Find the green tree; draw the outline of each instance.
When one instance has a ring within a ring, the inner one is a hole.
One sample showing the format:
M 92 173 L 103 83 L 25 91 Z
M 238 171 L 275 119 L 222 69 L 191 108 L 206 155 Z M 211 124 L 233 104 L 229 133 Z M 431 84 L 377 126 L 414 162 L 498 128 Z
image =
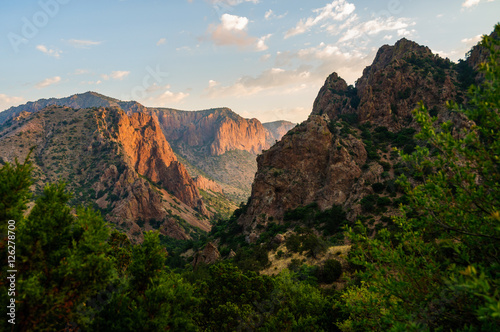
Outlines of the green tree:
M 75 309 L 77 305 L 103 288 L 114 276 L 111 258 L 107 256 L 109 247 L 106 241 L 109 235 L 109 231 L 99 214 L 90 209 L 78 208 L 75 217 L 67 204 L 71 195 L 65 192 L 65 184 L 54 184 L 46 187 L 27 218 L 21 221 L 18 228 L 18 254 L 17 258 L 19 274 L 18 282 L 19 292 L 18 299 L 20 303 L 18 313 L 20 330 L 35 330 L 39 331 L 60 329 L 79 320 Z
M 193 309 L 197 306 L 198 300 L 194 293 L 194 287 L 182 279 L 180 275 L 165 270 L 165 263 L 167 256 L 165 248 L 161 246 L 158 232 L 147 232 L 144 236 L 144 243 L 134 246 L 131 262 L 126 275 L 120 284 L 113 288 L 107 296 L 110 300 L 96 305 L 93 309 L 98 312 L 91 324 L 91 330 L 102 331 L 161 331 L 165 330 L 182 331 L 193 331 L 197 330 L 195 323 L 196 313 Z
M 482 46 L 489 51 L 488 61 L 479 66 L 485 77 L 483 84 L 469 88 L 469 102 L 464 110 L 454 103 L 449 103 L 449 108 L 469 119 L 463 130 L 456 130 L 450 121 L 437 126 L 423 104 L 413 112 L 421 128 L 418 139 L 428 142 L 427 147 L 418 147 L 413 154 L 402 157 L 414 167 L 416 177 L 423 181 L 414 187 L 404 176 L 399 180 L 409 198 L 408 206 L 402 207 L 402 215 L 393 219 L 399 230 L 391 233 L 382 229 L 374 239 L 369 237 L 364 226 L 360 224 L 347 232 L 355 247 L 351 254 L 351 262 L 362 267 L 357 274 L 358 284 L 346 289 L 339 304 L 346 316 L 338 325 L 345 331 L 431 330 L 438 329 L 446 330 L 489 331 L 500 329 L 500 264 L 498 252 L 500 245 L 500 116 L 499 112 L 500 102 L 500 24 L 495 29 L 496 37 L 483 37 Z

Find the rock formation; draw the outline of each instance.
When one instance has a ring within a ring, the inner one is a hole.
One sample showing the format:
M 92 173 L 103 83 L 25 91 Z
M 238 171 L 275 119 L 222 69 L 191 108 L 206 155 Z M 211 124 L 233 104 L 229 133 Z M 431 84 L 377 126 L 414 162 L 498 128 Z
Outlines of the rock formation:
M 314 103 L 312 113 L 306 121 L 292 129 L 275 145 L 258 157 L 258 169 L 252 188 L 252 194 L 246 212 L 238 219 L 249 239 L 262 231 L 269 220 L 281 221 L 285 212 L 315 202 L 321 211 L 336 205 L 343 206 L 349 220 L 354 221 L 362 211 L 361 200 L 369 195 L 376 196 L 372 184 L 378 183 L 380 188 L 386 188 L 397 175 L 400 159 L 390 151 L 394 147 L 411 151 L 415 144 L 412 140 L 413 129 L 417 127 L 411 112 L 422 100 L 433 115 L 437 115 L 440 121 L 452 119 L 459 127 L 464 124 L 460 115 L 450 113 L 444 105 L 447 100 L 460 98 L 465 92 L 460 81 L 460 73 L 457 65 L 432 53 L 428 48 L 402 38 L 393 46 L 386 45 L 380 48 L 371 66 L 367 67 L 355 87 L 349 85 L 334 72 L 327 78 Z M 392 190 L 393 197 L 387 192 L 380 193 L 387 199 L 380 201 L 392 204 L 398 195 Z

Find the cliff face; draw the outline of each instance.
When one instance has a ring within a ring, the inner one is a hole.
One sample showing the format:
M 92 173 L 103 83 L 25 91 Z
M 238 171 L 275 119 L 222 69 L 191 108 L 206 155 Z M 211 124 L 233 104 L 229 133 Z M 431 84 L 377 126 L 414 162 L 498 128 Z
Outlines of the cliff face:
M 393 46 L 384 45 L 378 51 L 372 65 L 365 68 L 362 77 L 358 80 L 355 88 L 347 86 L 346 82 L 335 73 L 329 76 L 319 93 L 314 103 L 312 114 L 327 114 L 332 120 L 340 115 L 355 117 L 360 122 L 372 121 L 378 125 L 384 126 L 395 132 L 412 124 L 412 117 L 411 112 L 421 100 L 430 109 L 445 111 L 444 101 L 456 99 L 457 94 L 463 95 L 463 91 L 457 89 L 457 73 L 452 63 L 448 60 L 433 54 L 430 49 L 403 38 Z
M 329 130 L 329 118 L 325 115 L 311 115 L 309 119 L 284 136 L 281 141 L 258 157 L 258 170 L 252 188 L 251 200 L 247 213 L 241 220 L 246 226 L 251 226 L 254 218 L 263 214 L 273 217 L 278 220 L 282 218 L 285 212 L 298 206 L 317 202 L 322 209 L 345 202 L 357 178 L 362 174 L 361 167 L 366 161 L 366 151 L 361 141 L 351 136 L 342 140 Z
M 0 130 L 0 155 L 3 161 L 24 160 L 31 146 L 36 146 L 33 158 L 37 182 L 34 189 L 38 194 L 46 183 L 61 180 L 67 181 L 69 189 L 75 193 L 73 204 L 96 204 L 108 220 L 116 224 L 117 228 L 128 233 L 131 238 L 138 241 L 142 240 L 142 231 L 154 228 L 158 229 L 164 234 L 180 239 L 188 239 L 190 233 L 199 229 L 206 231 L 210 230 L 210 224 L 203 215 L 208 215 L 197 189 L 183 165 L 179 163 L 165 139 L 157 122 L 148 114 L 138 114 L 128 117 L 121 109 L 115 108 L 72 109 L 66 107 L 52 106 L 35 113 L 24 113 L 4 125 Z
M 215 193 L 223 193 L 223 191 L 222 187 L 215 182 L 200 175 L 196 177 L 193 180 L 196 186 L 200 189 L 207 191 L 211 191 Z
M 136 113 L 129 117 L 123 112 L 117 111 L 119 115 L 117 122 L 118 129 L 116 133 L 116 138 L 120 143 L 135 169 L 138 173 L 157 183 L 162 187 L 171 192 L 184 203 L 206 215 L 207 212 L 202 202 L 197 189 L 195 185 L 184 166 L 178 162 L 169 144 L 165 139 L 157 121 L 149 115 L 142 113 Z
M 157 117 L 159 122 L 168 141 L 173 142 L 182 149 L 197 149 L 201 152 L 214 156 L 218 156 L 232 150 L 244 150 L 255 154 L 259 153 L 262 149 L 268 148 L 266 141 L 266 130 L 257 119 L 245 119 L 228 109 L 223 108 L 204 111 L 190 112 L 165 109 L 147 109 L 151 114 Z
M 54 98 L 40 100 L 16 107 L 0 113 L 0 125 L 12 123 L 15 117 L 25 114 L 35 113 L 50 105 L 68 106 L 76 109 L 94 107 L 118 107 L 122 109 L 130 116 L 136 113 L 149 115 L 157 120 L 164 135 L 177 155 L 182 157 L 182 163 L 187 167 L 192 176 L 207 175 L 218 183 L 233 202 L 238 204 L 247 200 L 256 169 L 255 155 L 268 148 L 281 138 L 294 125 L 285 121 L 278 121 L 264 125 L 255 119 L 244 119 L 229 109 L 225 108 L 219 108 L 200 111 L 184 111 L 162 108 L 148 108 L 134 101 L 122 101 L 92 92 L 88 92 L 58 99 Z M 177 187 L 182 187 L 184 183 L 179 183 Z
M 371 66 L 367 67 L 358 81 L 356 87 L 350 86 L 334 72 L 327 78 L 316 99 L 311 114 L 307 120 L 290 131 L 273 147 L 257 158 L 258 168 L 252 188 L 252 195 L 246 212 L 239 219 L 250 239 L 263 230 L 269 220 L 282 221 L 285 212 L 314 202 L 322 210 L 340 204 L 347 213 L 347 218 L 352 221 L 361 213 L 380 207 L 381 212 L 397 205 L 397 198 L 400 194 L 394 189 L 394 180 L 400 170 L 400 158 L 390 152 L 393 147 L 410 151 L 414 148 L 413 133 L 416 125 L 410 113 L 421 100 L 440 120 L 454 120 L 459 127 L 462 123 L 461 115 L 453 115 L 445 108 L 445 102 L 464 95 L 456 65 L 431 53 L 428 48 L 402 38 L 393 46 L 384 46 L 380 48 Z M 367 199 L 361 204 L 364 197 L 369 197 L 375 202 L 370 207 Z M 375 192 L 373 185 L 382 190 Z M 379 218 L 380 214 L 371 217 Z

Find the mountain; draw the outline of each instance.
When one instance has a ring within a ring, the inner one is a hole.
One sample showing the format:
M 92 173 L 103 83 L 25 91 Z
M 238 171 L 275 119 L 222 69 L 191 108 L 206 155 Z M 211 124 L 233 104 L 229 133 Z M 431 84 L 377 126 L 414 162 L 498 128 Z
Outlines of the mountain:
M 32 158 L 35 170 L 35 194 L 39 194 L 45 183 L 62 180 L 68 183 L 69 190 L 75 192 L 73 203 L 94 204 L 102 211 L 106 218 L 135 240 L 141 240 L 143 229 L 157 228 L 165 235 L 180 239 L 187 239 L 200 230 L 207 231 L 211 228 L 208 219 L 211 215 L 204 204 L 196 186 L 186 169 L 177 159 L 165 138 L 156 119 L 145 113 L 136 113 L 129 116 L 119 107 L 72 108 L 63 106 L 48 106 L 36 112 L 23 112 L 4 123 L 0 129 L 0 154 L 2 162 L 26 159 L 31 147 L 34 147 Z
M 279 121 L 270 122 L 266 123 L 263 123 L 264 128 L 267 130 L 266 140 L 269 146 L 273 145 L 278 141 L 291 129 L 295 126 L 295 124 L 288 121 L 279 120 Z
M 157 120 L 165 137 L 170 144 L 173 150 L 187 168 L 192 176 L 200 175 L 216 181 L 223 189 L 226 197 L 236 204 L 246 200 L 250 194 L 251 186 L 256 170 L 256 157 L 263 149 L 267 149 L 284 135 L 295 124 L 285 121 L 279 121 L 263 125 L 258 119 L 247 119 L 243 118 L 228 108 L 217 108 L 199 111 L 186 111 L 164 108 L 148 108 L 134 101 L 122 101 L 93 92 L 87 92 L 60 99 L 53 98 L 40 100 L 11 108 L 0 113 L 0 125 L 5 123 L 14 117 L 24 112 L 30 113 L 37 112 L 51 105 L 65 106 L 75 108 L 102 107 L 119 107 L 129 115 L 136 113 L 143 113 L 148 114 Z
M 386 216 L 397 214 L 397 207 L 402 199 L 402 192 L 395 183 L 395 178 L 403 173 L 411 172 L 400 159 L 393 147 L 410 153 L 418 143 L 412 138 L 417 126 L 410 112 L 422 101 L 429 108 L 431 115 L 438 116 L 440 121 L 452 120 L 457 128 L 467 125 L 460 114 L 449 112 L 444 103 L 449 100 L 463 100 L 468 83 L 477 79 L 473 63 L 465 62 L 455 64 L 432 53 L 430 49 L 403 38 L 392 46 L 386 45 L 380 48 L 371 66 L 366 68 L 354 87 L 349 85 L 334 72 L 327 78 L 314 103 L 312 112 L 308 119 L 288 132 L 281 140 L 257 158 L 258 167 L 249 201 L 238 221 L 250 241 L 257 239 L 270 223 L 293 219 L 294 213 L 306 207 L 320 211 L 341 207 L 347 214 L 347 220 L 353 221 L 360 217 L 370 221 L 373 230 L 377 224 L 384 225 L 387 221 Z

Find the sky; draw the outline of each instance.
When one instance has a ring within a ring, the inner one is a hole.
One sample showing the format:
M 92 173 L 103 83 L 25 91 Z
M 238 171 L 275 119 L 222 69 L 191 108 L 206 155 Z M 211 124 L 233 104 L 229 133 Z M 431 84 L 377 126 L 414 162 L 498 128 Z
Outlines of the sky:
M 193 110 L 228 107 L 245 118 L 256 118 L 263 122 L 282 120 L 301 122 L 310 114 L 315 97 L 328 75 L 335 71 L 350 84 L 354 84 L 366 66 L 370 65 L 379 47 L 385 44 L 392 45 L 403 37 L 429 47 L 434 52 L 455 61 L 464 57 L 466 52 L 479 41 L 482 34 L 489 34 L 500 18 L 500 0 L 338 0 L 332 1 L 320 0 L 85 0 L 1 0 L 0 5 L 0 111 L 40 98 L 63 97 L 88 91 L 93 91 L 122 100 L 135 100 L 146 106 Z

